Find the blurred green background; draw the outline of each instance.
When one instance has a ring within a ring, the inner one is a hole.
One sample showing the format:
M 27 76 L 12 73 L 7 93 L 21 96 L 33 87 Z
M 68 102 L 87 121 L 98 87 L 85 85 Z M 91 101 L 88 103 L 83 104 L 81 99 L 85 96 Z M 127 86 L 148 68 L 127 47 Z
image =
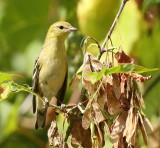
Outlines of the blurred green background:
M 0 0 L 0 71 L 4 72 L 15 73 L 23 77 L 17 80 L 18 83 L 32 85 L 32 73 L 34 65 L 34 61 L 43 44 L 47 30 L 52 23 L 61 20 L 65 20 L 71 23 L 75 27 L 79 28 L 79 31 L 70 35 L 66 43 L 69 65 L 69 82 L 73 75 L 82 63 L 83 57 L 80 47 L 81 40 L 85 36 L 94 36 L 101 44 L 112 23 L 121 2 L 120 0 L 40 0 Z M 113 45 L 117 47 L 121 44 L 125 52 L 129 55 L 134 58 L 137 64 L 150 68 L 160 67 L 160 0 L 130 0 L 126 5 L 115 30 L 112 37 Z M 35 131 L 34 127 L 35 117 L 32 113 L 31 102 L 31 96 L 26 93 L 11 94 L 9 98 L 0 103 L 0 148 L 48 148 L 47 131 L 47 127 L 44 129 Z M 152 123 L 154 128 L 153 132 L 149 138 L 149 145 L 145 146 L 140 136 L 139 146 L 144 148 L 149 147 L 156 148 L 160 148 L 160 93 L 159 72 L 152 72 L 151 74 L 153 78 L 141 86 L 143 91 L 155 81 L 154 85 L 150 88 L 144 96 L 146 107 L 145 113 Z M 69 100 L 72 94 L 68 89 L 66 97 Z M 113 146 L 106 144 L 105 148 L 109 148 Z

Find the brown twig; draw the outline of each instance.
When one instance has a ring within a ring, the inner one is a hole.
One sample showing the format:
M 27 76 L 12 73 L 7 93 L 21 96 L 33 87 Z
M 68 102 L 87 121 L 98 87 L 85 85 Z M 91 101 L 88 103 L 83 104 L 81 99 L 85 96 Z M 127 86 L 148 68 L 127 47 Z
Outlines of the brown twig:
M 123 0 L 119 10 L 117 14 L 111 27 L 109 30 L 108 34 L 107 34 L 105 39 L 102 45 L 102 49 L 101 47 L 102 51 L 105 47 L 108 41 L 109 40 L 114 29 L 118 19 L 119 19 L 121 12 L 122 12 L 125 5 L 127 1 L 130 1 L 128 0 Z

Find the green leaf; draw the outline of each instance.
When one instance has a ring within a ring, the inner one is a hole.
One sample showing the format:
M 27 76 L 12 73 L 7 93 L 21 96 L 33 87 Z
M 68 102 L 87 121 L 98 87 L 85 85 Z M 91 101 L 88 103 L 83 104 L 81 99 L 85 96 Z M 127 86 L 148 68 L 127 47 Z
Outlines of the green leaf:
M 28 92 L 34 95 L 38 98 L 43 102 L 45 102 L 44 98 L 42 97 L 38 94 L 33 91 L 32 92 L 31 86 L 30 88 L 27 84 L 21 85 L 18 84 L 13 81 L 12 80 L 11 87 L 12 92 L 16 92 L 23 91 Z
M 157 68 L 149 69 L 142 66 L 137 65 L 129 63 L 122 63 L 118 65 L 110 68 L 108 69 L 106 69 L 105 75 L 107 75 L 115 73 L 127 73 L 131 72 L 135 74 L 136 73 L 142 73 L 149 72 L 157 70 L 159 70 L 159 68 Z
M 132 74 L 141 73 L 149 72 L 157 70 L 159 70 L 159 68 L 157 68 L 149 69 L 142 66 L 137 65 L 129 63 L 122 63 L 118 65 L 110 68 L 108 70 L 105 66 L 102 70 L 103 71 L 97 72 L 91 72 L 84 75 L 83 74 L 83 78 L 85 76 L 92 76 L 91 83 L 92 81 L 92 84 L 96 83 L 98 81 L 102 78 L 103 75 L 107 75 L 117 73 L 127 73 L 131 72 Z
M 102 70 L 103 71 L 97 72 L 99 73 L 94 73 L 92 76 L 91 83 L 93 84 L 100 80 L 103 76 L 105 74 L 106 68 L 105 66 Z
M 13 78 L 13 74 L 4 73 L 0 72 L 0 83 L 4 82 L 5 81 L 11 81 Z
M 99 52 L 100 45 L 99 45 L 98 41 L 94 38 L 90 36 L 86 36 L 88 37 L 84 37 L 81 43 L 81 45 L 83 53 L 84 55 L 87 51 L 88 52 L 95 56 L 95 57 L 98 56 Z

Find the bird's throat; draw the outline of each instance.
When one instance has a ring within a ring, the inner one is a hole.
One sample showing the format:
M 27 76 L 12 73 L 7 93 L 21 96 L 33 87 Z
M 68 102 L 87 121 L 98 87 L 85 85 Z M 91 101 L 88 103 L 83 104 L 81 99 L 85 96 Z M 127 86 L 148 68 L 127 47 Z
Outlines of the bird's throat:
M 66 53 L 65 46 L 64 42 L 66 41 L 55 38 L 49 38 L 51 39 L 47 39 L 45 42 L 45 45 L 43 46 L 47 46 L 43 49 L 45 50 L 49 50 L 46 52 L 54 56 L 51 57 L 55 58 L 64 57 L 62 58 L 66 57 Z

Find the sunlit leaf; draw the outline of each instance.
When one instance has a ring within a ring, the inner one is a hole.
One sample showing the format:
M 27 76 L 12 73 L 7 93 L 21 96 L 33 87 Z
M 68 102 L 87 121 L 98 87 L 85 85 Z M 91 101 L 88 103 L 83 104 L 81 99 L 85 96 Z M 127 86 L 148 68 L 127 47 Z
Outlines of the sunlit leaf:
M 130 72 L 134 74 L 141 73 L 149 72 L 157 70 L 159 70 L 159 68 L 157 68 L 149 69 L 142 66 L 137 65 L 129 63 L 122 63 L 118 65 L 110 68 L 108 70 L 105 66 L 102 70 L 103 71 L 97 72 L 91 72 L 84 75 L 82 76 L 92 76 L 91 82 L 94 83 L 95 83 L 101 79 L 103 75 L 107 75 L 117 73 L 130 73 Z
M 83 77 L 88 76 L 92 76 L 91 83 L 93 84 L 100 80 L 105 73 L 106 69 L 106 67 L 105 67 L 101 70 L 103 71 L 97 72 L 91 72 L 83 75 Z
M 116 73 L 127 73 L 131 72 L 136 73 L 142 73 L 149 72 L 157 70 L 159 70 L 159 68 L 157 68 L 149 69 L 142 66 L 137 65 L 129 63 L 122 63 L 117 66 L 111 67 L 111 68 L 106 70 L 105 75 Z
M 0 72 L 0 83 L 4 82 L 5 81 L 11 81 L 13 77 L 13 75 L 12 74 L 4 73 Z
M 98 41 L 94 38 L 90 36 L 88 36 L 84 38 L 83 39 L 81 43 L 81 47 L 82 47 L 83 54 L 87 54 L 85 53 L 88 52 L 95 56 L 95 57 L 98 56 L 99 52 L 100 45 L 99 45 Z
M 103 76 L 106 70 L 105 66 L 102 70 L 102 71 L 99 72 L 94 74 L 92 77 L 91 82 L 93 84 L 100 80 Z

